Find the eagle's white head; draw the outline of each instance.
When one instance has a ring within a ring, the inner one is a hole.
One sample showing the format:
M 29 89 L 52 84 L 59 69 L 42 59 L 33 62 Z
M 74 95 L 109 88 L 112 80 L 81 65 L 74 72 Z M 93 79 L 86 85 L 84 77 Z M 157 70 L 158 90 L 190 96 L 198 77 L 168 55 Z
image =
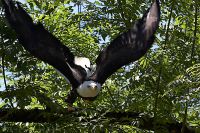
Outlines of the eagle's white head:
M 101 87 L 101 84 L 98 83 L 93 81 L 84 81 L 83 84 L 80 85 L 77 89 L 77 93 L 82 97 L 96 97 L 100 91 Z

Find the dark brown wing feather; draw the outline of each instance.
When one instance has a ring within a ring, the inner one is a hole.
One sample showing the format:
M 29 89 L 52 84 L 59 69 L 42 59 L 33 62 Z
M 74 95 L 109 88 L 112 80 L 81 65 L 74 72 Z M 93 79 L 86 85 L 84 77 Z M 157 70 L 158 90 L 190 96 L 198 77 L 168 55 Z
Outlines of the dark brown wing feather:
M 64 76 L 66 76 L 74 88 L 78 87 L 82 82 L 84 79 L 85 81 L 86 74 L 85 70 L 81 67 L 74 64 L 74 56 L 66 46 L 64 45 L 55 37 L 44 28 L 42 24 L 35 24 L 32 19 L 20 5 L 21 4 L 17 3 L 16 7 L 13 2 L 10 0 L 2 0 L 3 7 L 5 8 L 5 14 L 8 21 L 10 25 L 15 31 L 17 35 L 19 41 L 24 47 L 29 52 L 36 57 L 58 69 Z
M 159 2 L 160 1 L 156 0 L 143 16 L 142 19 L 138 20 L 132 27 L 132 28 L 120 35 L 115 39 L 101 52 L 96 60 L 96 64 L 97 66 L 96 70 L 90 78 L 95 81 L 100 83 L 103 84 L 107 78 L 115 72 L 121 67 L 130 63 L 137 60 L 144 55 L 151 46 L 153 42 L 155 37 L 154 35 L 159 24 L 160 14 L 160 9 Z

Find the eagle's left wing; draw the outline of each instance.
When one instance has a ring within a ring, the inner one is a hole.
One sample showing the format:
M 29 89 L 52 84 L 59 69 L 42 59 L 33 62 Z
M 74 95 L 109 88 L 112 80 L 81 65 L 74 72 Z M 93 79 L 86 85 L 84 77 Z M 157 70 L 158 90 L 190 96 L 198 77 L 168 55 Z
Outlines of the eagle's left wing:
M 144 55 L 151 46 L 153 42 L 155 37 L 154 35 L 159 24 L 160 16 L 160 11 L 159 0 L 155 0 L 151 7 L 149 8 L 143 16 L 142 19 L 138 20 L 132 27 L 132 28 L 120 35 L 115 39 L 101 52 L 96 60 L 96 66 L 97 64 L 96 70 L 90 78 L 95 81 L 101 84 L 103 84 L 107 78 L 111 75 L 121 67 L 132 62 L 137 60 Z

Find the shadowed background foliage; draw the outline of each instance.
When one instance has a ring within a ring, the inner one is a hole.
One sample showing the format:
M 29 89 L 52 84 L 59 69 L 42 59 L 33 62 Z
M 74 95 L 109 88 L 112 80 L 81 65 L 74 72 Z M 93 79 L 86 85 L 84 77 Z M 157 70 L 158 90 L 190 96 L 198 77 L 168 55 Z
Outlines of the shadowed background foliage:
M 200 37 L 200 13 L 199 9 L 200 5 L 199 0 L 182 0 L 178 1 L 172 0 L 161 0 L 161 22 L 156 35 L 156 39 L 153 46 L 143 58 L 121 69 L 109 78 L 97 100 L 90 104 L 86 104 L 80 99 L 74 104 L 78 107 L 78 111 L 71 113 L 67 113 L 65 99 L 70 87 L 60 75 L 56 73 L 52 67 L 36 59 L 23 49 L 16 39 L 15 33 L 6 24 L 1 7 L 0 16 L 0 76 L 0 84 L 1 88 L 0 95 L 0 123 L 1 127 L 0 131 L 7 132 L 74 132 L 146 132 L 154 131 L 158 132 L 173 132 L 172 131 L 180 132 L 181 127 L 186 132 L 198 132 L 200 125 Z M 28 0 L 23 6 L 29 12 L 36 22 L 41 21 L 46 28 L 72 50 L 75 55 L 88 57 L 94 62 L 101 49 L 103 48 L 120 33 L 121 33 L 131 26 L 132 22 L 139 18 L 142 14 L 150 5 L 153 1 L 147 0 L 101 0 L 93 1 L 85 0 L 45 1 Z

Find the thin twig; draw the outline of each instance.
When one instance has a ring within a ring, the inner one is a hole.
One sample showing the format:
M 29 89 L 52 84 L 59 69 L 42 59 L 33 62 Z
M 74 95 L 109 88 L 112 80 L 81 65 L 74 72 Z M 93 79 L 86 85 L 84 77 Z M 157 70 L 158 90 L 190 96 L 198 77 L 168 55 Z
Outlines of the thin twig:
M 164 45 L 165 43 L 164 47 L 164 49 L 167 44 L 169 37 L 169 29 L 172 16 L 173 8 L 174 8 L 174 4 L 173 1 L 170 9 L 170 11 L 169 20 L 167 24 L 166 35 L 165 37 L 165 41 Z
M 5 56 L 5 55 L 3 52 L 2 59 L 2 69 L 3 77 L 5 89 L 7 92 L 8 90 L 6 79 L 5 68 L 4 60 Z M 12 102 L 12 99 L 10 98 L 8 98 L 10 103 L 11 107 L 14 108 L 14 106 Z
M 4 83 L 5 88 L 7 91 L 7 85 L 5 72 L 4 61 L 5 54 L 3 54 L 2 57 L 2 70 Z
M 197 16 L 198 8 L 196 0 L 195 2 L 195 11 L 194 22 L 195 28 L 193 34 L 194 35 L 193 40 L 192 46 L 191 57 L 191 63 L 193 61 L 194 55 L 195 46 L 196 42 L 197 34 L 197 26 L 198 14 Z
M 2 63 L 1 61 L 2 65 L 2 71 L 4 83 L 5 89 L 7 91 L 9 91 L 7 85 L 6 79 L 5 68 L 5 63 L 4 65 L 5 57 L 5 49 L 3 43 L 4 45 L 4 41 L 2 37 L 0 38 L 1 40 L 0 41 L 2 44 L 2 52 L 3 50 L 2 57 Z M 12 100 L 9 96 L 8 98 L 9 102 L 12 108 L 14 108 L 14 104 L 13 106 Z
M 128 27 L 128 23 L 127 25 L 126 20 L 123 8 L 121 0 L 117 0 L 118 4 L 118 8 L 120 9 L 121 13 L 120 12 L 122 19 L 123 19 L 126 26 L 127 27 Z
M 162 53 L 159 63 L 160 67 L 159 69 L 159 73 L 157 79 L 156 83 L 157 81 L 157 83 L 155 95 L 155 99 L 154 110 L 154 115 L 155 121 L 156 123 L 157 115 L 158 102 L 159 96 L 160 84 L 162 75 L 162 71 L 163 65 L 162 67 L 163 63 L 162 65 L 163 61 L 163 53 Z M 169 29 L 172 16 L 173 8 L 174 8 L 174 4 L 172 3 L 171 5 L 169 18 L 168 21 L 166 29 L 166 31 L 164 45 L 163 49 L 165 49 L 168 41 L 169 39 Z M 154 123 L 155 125 L 157 124 L 155 123 Z M 154 127 L 156 128 L 156 126 Z M 156 131 L 156 129 L 154 130 Z

